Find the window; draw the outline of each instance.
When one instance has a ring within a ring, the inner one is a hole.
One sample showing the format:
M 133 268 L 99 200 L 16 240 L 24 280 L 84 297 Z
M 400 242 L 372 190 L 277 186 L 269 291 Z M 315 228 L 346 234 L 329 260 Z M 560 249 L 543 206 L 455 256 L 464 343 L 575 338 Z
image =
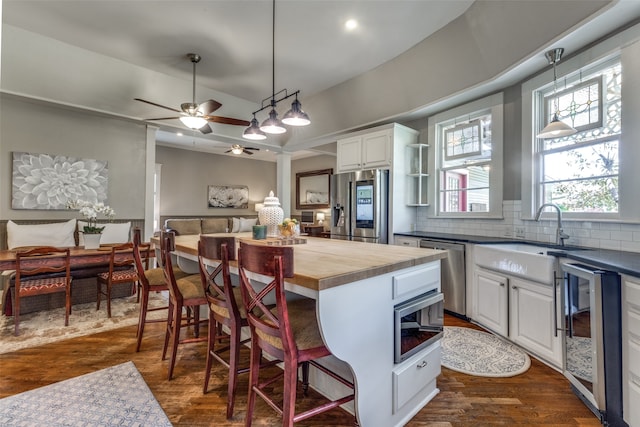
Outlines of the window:
M 449 216 L 500 217 L 502 213 L 502 95 L 498 94 L 465 105 L 430 118 L 430 138 L 435 141 L 435 152 L 430 157 L 434 159 L 430 168 L 436 172 L 435 192 L 438 196 L 437 203 L 431 214 L 438 216 Z
M 622 128 L 621 124 L 622 104 L 621 100 L 622 74 L 620 61 L 590 70 L 585 82 L 580 80 L 553 97 L 553 89 L 549 92 L 542 89 L 538 91 L 538 99 L 544 103 L 545 120 L 554 114 L 552 106 L 557 105 L 558 117 L 580 131 L 570 136 L 559 138 L 540 140 L 538 144 L 539 163 L 537 192 L 540 203 L 556 203 L 564 212 L 585 212 L 618 213 L 619 140 Z
M 548 96 L 553 94 L 553 79 L 551 68 L 523 83 L 522 88 L 522 219 L 533 219 L 538 207 L 545 202 L 556 202 L 563 210 L 563 219 L 586 221 L 609 221 L 635 223 L 640 222 L 640 199 L 637 195 L 640 158 L 640 144 L 636 141 L 640 131 L 640 85 L 635 84 L 635 76 L 640 74 L 640 43 L 635 32 L 623 32 L 563 61 L 558 69 L 558 90 L 560 116 L 579 131 L 568 137 L 546 140 L 537 139 L 535 135 L 542 127 L 553 103 Z M 634 26 L 634 31 L 640 30 L 640 26 Z

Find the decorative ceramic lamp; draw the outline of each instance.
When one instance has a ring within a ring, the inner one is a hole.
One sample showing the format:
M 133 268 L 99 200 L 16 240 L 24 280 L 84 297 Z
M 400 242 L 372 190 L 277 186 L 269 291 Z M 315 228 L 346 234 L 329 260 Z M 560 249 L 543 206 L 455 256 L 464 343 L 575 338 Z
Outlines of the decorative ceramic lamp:
M 278 225 L 284 220 L 284 212 L 280 205 L 278 197 L 275 197 L 273 191 L 270 191 L 269 196 L 265 197 L 262 209 L 261 208 L 258 214 L 260 224 L 267 226 L 267 237 L 278 237 L 279 235 Z

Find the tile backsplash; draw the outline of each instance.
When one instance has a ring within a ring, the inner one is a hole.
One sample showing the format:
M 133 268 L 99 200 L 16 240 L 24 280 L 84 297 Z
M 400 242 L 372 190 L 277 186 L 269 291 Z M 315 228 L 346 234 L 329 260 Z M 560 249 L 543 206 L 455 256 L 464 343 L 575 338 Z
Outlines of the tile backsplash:
M 503 201 L 503 219 L 477 219 L 427 218 L 427 208 L 417 208 L 417 231 L 425 231 L 495 237 L 503 237 L 551 243 L 555 243 L 556 235 L 556 220 L 548 220 L 534 221 L 521 219 L 521 200 Z M 563 219 L 563 230 L 571 237 L 566 241 L 567 245 L 635 252 L 640 252 L 640 225 L 610 222 L 582 221 L 569 221 Z

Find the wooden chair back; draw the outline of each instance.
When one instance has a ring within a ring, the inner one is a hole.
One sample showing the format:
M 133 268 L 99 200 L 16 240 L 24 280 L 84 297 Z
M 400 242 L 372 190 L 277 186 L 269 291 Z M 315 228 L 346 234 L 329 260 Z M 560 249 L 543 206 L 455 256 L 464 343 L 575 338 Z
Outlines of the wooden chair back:
M 161 232 L 161 253 L 163 257 L 162 267 L 165 279 L 170 293 L 170 297 L 174 299 L 181 307 L 184 300 L 182 294 L 177 285 L 173 265 L 171 250 L 167 249 L 173 247 L 173 239 L 174 233 L 168 232 Z
M 133 269 L 135 261 L 134 262 L 133 250 L 134 246 L 132 242 L 128 242 L 126 243 L 120 244 L 112 246 L 111 250 L 109 268 L 109 277 L 113 276 L 114 271 L 128 269 Z
M 60 248 L 49 246 L 43 246 L 25 250 L 17 250 L 16 255 L 15 288 L 16 294 L 20 289 L 20 283 L 24 280 L 28 280 L 31 276 L 42 275 L 50 275 L 58 273 L 60 276 L 65 275 L 67 279 L 67 287 L 71 281 L 70 268 L 70 252 L 69 248 Z
M 293 277 L 293 264 L 294 259 L 292 247 L 282 247 L 259 245 L 252 245 L 241 242 L 238 254 L 238 264 L 242 296 L 246 311 L 248 321 L 254 332 L 252 338 L 258 340 L 258 345 L 266 352 L 282 360 L 286 353 L 291 354 L 296 350 L 295 342 L 290 325 L 284 286 L 284 277 Z M 248 273 L 256 273 L 274 278 L 263 289 L 256 290 L 248 277 Z M 272 310 L 272 300 L 275 296 L 276 310 Z
M 149 288 L 149 283 L 146 276 L 144 272 L 149 269 L 149 265 L 151 245 L 149 244 L 143 244 L 138 241 L 134 239 L 133 246 L 133 255 L 135 268 L 138 274 L 138 278 L 140 283 L 143 288 Z
M 229 259 L 235 259 L 235 237 L 218 237 L 201 235 L 198 245 L 199 270 L 206 297 L 212 313 L 218 322 L 229 325 L 231 321 L 239 323 L 241 316 L 239 306 L 234 295 L 229 268 Z M 213 271 L 209 271 L 207 264 L 207 260 L 219 260 L 220 262 Z M 222 283 L 221 285 L 215 280 L 222 275 Z

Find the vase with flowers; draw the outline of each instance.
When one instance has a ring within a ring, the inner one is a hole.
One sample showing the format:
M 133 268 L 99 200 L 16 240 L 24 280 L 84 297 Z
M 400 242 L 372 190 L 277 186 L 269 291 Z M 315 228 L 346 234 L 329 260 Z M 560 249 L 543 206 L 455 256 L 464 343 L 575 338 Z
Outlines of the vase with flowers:
M 84 216 L 86 220 L 86 225 L 83 226 L 82 230 L 85 249 L 98 249 L 101 234 L 105 227 L 103 226 L 98 226 L 97 219 L 100 214 L 109 219 L 112 219 L 115 215 L 115 211 L 110 207 L 101 202 L 94 202 L 79 200 L 68 202 L 67 207 L 71 209 L 79 210 L 80 214 Z

